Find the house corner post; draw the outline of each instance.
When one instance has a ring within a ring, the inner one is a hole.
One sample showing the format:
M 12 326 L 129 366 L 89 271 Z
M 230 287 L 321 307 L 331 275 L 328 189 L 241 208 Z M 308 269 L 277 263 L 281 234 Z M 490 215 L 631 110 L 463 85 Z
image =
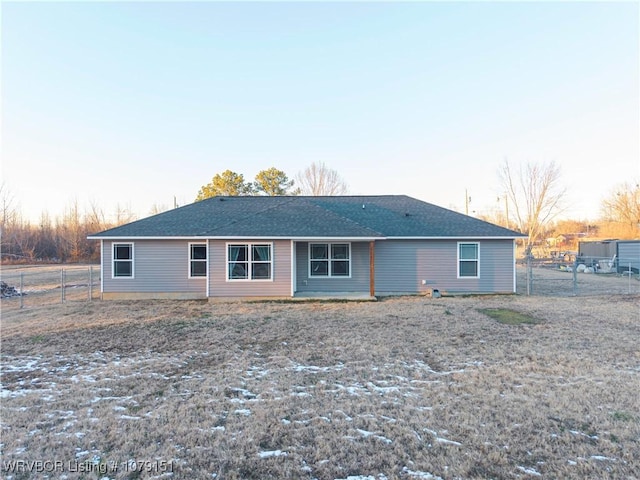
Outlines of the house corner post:
M 375 241 L 369 241 L 369 251 L 370 273 L 370 278 L 369 293 L 371 297 L 375 297 Z

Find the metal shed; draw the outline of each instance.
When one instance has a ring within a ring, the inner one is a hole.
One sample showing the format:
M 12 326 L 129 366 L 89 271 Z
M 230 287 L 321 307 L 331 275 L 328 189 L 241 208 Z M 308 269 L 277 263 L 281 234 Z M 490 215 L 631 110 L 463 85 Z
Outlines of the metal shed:
M 630 270 L 637 275 L 640 271 L 640 240 L 627 240 L 609 239 L 600 241 L 589 241 L 579 242 L 578 262 L 590 265 L 594 265 L 606 259 L 614 260 L 617 271 L 621 273 L 626 272 Z

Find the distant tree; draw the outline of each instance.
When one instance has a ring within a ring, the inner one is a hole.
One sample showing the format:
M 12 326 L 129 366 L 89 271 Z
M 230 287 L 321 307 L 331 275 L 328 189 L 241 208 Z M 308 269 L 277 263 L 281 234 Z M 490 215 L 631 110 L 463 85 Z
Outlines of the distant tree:
M 130 206 L 122 206 L 119 202 L 116 206 L 115 217 L 115 226 L 117 226 L 132 222 L 132 221 L 136 220 L 136 216 L 131 210 Z
M 196 202 L 202 200 L 216 196 L 236 196 L 249 195 L 253 193 L 253 185 L 244 181 L 244 176 L 228 169 L 223 172 L 215 175 L 210 183 L 202 186 L 196 198 Z
M 608 197 L 603 200 L 601 206 L 602 212 L 606 220 L 620 224 L 625 227 L 620 229 L 622 234 L 626 236 L 631 235 L 632 239 L 640 233 L 640 183 L 626 183 L 616 186 Z
M 156 215 L 160 213 L 162 213 L 169 210 L 169 207 L 165 204 L 160 204 L 154 203 L 150 209 L 149 212 L 150 215 Z
M 0 186 L 0 206 L 1 210 L 0 215 L 0 226 L 3 234 L 6 234 L 6 228 L 15 222 L 19 216 L 17 207 L 16 207 L 13 195 L 6 186 L 4 182 Z
M 560 186 L 561 170 L 554 162 L 542 164 L 528 163 L 514 172 L 509 162 L 505 160 L 499 171 L 501 184 L 510 202 L 510 216 L 514 217 L 513 221 L 509 218 L 509 223 L 516 226 L 523 233 L 528 235 L 526 246 L 531 246 L 543 239 L 546 230 L 551 221 L 562 211 L 562 202 L 567 191 Z
M 317 196 L 329 196 L 344 195 L 349 190 L 345 182 L 335 170 L 329 168 L 322 162 L 314 162 L 304 170 L 296 175 L 296 182 L 299 187 L 300 193 L 304 195 Z
M 266 170 L 262 170 L 256 175 L 254 185 L 254 190 L 256 193 L 263 194 L 270 196 L 282 196 L 290 194 L 295 194 L 298 192 L 290 190 L 294 184 L 294 180 L 290 180 L 284 172 L 273 167 Z

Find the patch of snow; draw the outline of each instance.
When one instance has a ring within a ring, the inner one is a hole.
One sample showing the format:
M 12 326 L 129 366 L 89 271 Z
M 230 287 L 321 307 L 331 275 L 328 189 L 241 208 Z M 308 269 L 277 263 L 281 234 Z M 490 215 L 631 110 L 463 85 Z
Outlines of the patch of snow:
M 269 370 L 256 366 L 252 366 L 244 373 L 248 376 L 257 378 L 261 378 L 269 374 Z
M 381 395 L 383 395 L 390 392 L 398 392 L 399 390 L 398 386 L 383 387 L 376 385 L 372 382 L 368 382 L 367 385 L 368 387 Z
M 462 446 L 463 445 L 459 442 L 442 438 L 437 437 L 435 440 L 436 442 L 446 444 L 454 445 L 458 446 Z
M 95 397 L 89 401 L 91 402 L 89 403 L 95 403 L 106 400 L 129 400 L 133 397 L 129 396 L 125 397 L 111 396 L 108 396 L 104 397 Z
M 360 429 L 356 429 L 357 432 L 361 435 L 366 438 L 370 437 L 381 441 L 384 443 L 390 444 L 394 442 L 391 440 L 383 436 L 379 435 L 374 432 L 372 432 Z
M 574 430 L 570 430 L 570 433 L 575 435 L 584 436 L 593 440 L 597 440 L 600 438 L 596 435 L 589 435 L 579 431 Z
M 267 458 L 283 456 L 288 456 L 288 452 L 279 450 L 275 450 L 271 451 L 267 451 L 259 452 L 258 455 L 261 458 Z
M 289 395 L 293 396 L 302 397 L 309 397 L 313 396 L 309 393 L 307 392 L 293 392 Z
M 597 461 L 616 461 L 616 459 L 614 458 L 598 455 L 592 455 L 590 458 Z
M 347 477 L 344 479 L 334 479 L 337 480 L 387 480 L 387 477 L 383 474 L 378 474 L 378 476 L 368 475 L 351 475 Z
M 6 372 L 30 372 L 36 370 L 38 365 L 38 362 L 42 360 L 42 357 L 32 357 L 22 365 L 10 365 L 11 360 L 5 359 L 2 366 L 1 371 Z
M 344 420 L 349 422 L 354 420 L 353 419 L 353 418 L 346 414 L 344 411 L 340 410 L 335 410 L 336 413 L 339 413 L 343 415 L 344 416 Z
M 121 419 L 130 420 L 139 420 L 142 418 L 138 416 L 121 415 L 119 418 Z
M 534 469 L 532 468 L 525 467 L 521 466 L 517 466 L 518 469 L 524 473 L 528 475 L 537 476 L 542 476 L 542 474 Z
M 240 415 L 248 416 L 252 414 L 251 410 L 247 409 L 236 409 L 234 412 L 235 414 Z
M 406 475 L 422 479 L 429 480 L 444 480 L 440 477 L 434 475 L 429 472 L 415 471 L 409 470 L 406 466 L 402 468 L 402 473 L 406 474 Z
M 439 443 L 453 445 L 457 446 L 461 446 L 463 445 L 459 442 L 440 437 L 438 432 L 427 428 L 423 428 L 423 431 L 428 433 L 434 437 L 435 437 L 435 441 Z M 447 433 L 446 429 L 441 433 Z
M 295 364 L 289 369 L 298 373 L 305 372 L 314 373 L 334 371 L 338 371 L 344 369 L 344 364 L 340 363 L 333 366 L 322 367 L 311 365 L 307 365 Z
M 77 376 L 79 375 L 74 375 L 70 377 L 70 380 L 75 383 L 84 382 L 93 383 L 97 382 L 97 380 L 94 376 L 90 375 L 83 375 Z

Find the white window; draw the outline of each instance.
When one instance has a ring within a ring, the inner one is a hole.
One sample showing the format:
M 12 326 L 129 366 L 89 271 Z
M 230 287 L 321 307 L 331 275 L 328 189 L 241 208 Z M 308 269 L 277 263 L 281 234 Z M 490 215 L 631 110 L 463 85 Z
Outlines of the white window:
M 189 278 L 200 277 L 207 277 L 207 247 L 206 243 L 189 243 Z
M 113 243 L 112 268 L 112 278 L 133 278 L 134 274 L 134 268 L 133 264 L 134 258 L 134 243 Z
M 249 244 L 227 244 L 227 280 L 272 280 L 272 244 Z
M 479 278 L 480 274 L 479 269 L 479 243 L 475 242 L 470 242 L 466 243 L 458 242 L 458 278 Z
M 350 243 L 309 243 L 309 277 L 351 277 L 350 248 Z

